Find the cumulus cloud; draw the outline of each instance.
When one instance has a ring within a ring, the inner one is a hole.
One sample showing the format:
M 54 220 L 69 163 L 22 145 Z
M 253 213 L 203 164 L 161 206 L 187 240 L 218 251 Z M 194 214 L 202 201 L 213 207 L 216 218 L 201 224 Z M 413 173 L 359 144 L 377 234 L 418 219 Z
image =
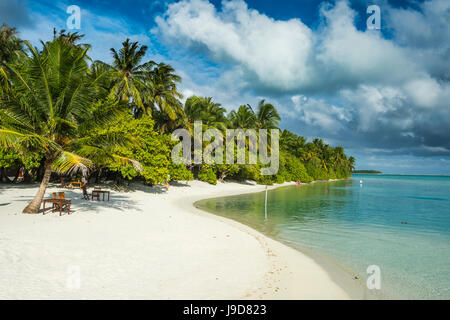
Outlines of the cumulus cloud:
M 322 99 L 309 98 L 303 95 L 296 95 L 291 98 L 294 105 L 295 115 L 307 125 L 316 126 L 327 132 L 335 133 L 343 129 L 346 123 L 350 121 L 352 117 L 348 110 L 331 104 Z
M 276 20 L 247 7 L 246 3 L 240 0 L 223 2 L 220 12 L 212 4 L 204 0 L 184 0 L 170 6 L 164 15 L 156 18 L 157 28 L 152 31 L 159 34 L 168 41 L 174 41 L 209 55 L 211 59 L 228 64 L 235 68 L 244 70 L 247 80 L 253 89 L 260 87 L 261 91 L 273 90 L 279 92 L 336 90 L 346 86 L 355 86 L 362 82 L 369 83 L 391 82 L 395 83 L 414 76 L 420 71 L 420 67 L 410 60 L 404 50 L 395 44 L 382 38 L 379 32 L 357 30 L 353 22 L 356 15 L 346 2 L 338 2 L 335 7 L 322 6 L 321 17 L 325 26 L 319 30 L 313 31 L 299 19 L 291 19 L 286 21 Z
M 280 103 L 282 112 L 290 117 L 285 123 L 294 127 L 293 123 L 303 124 L 304 132 L 319 133 L 326 138 L 355 147 L 359 144 L 375 149 L 394 149 L 399 152 L 432 155 L 437 154 L 450 155 L 450 134 L 447 129 L 450 125 L 450 114 L 448 102 L 450 98 L 449 74 L 450 66 L 450 2 L 443 0 L 431 0 L 420 4 L 420 11 L 409 8 L 393 8 L 386 3 L 383 7 L 386 21 L 392 33 L 392 38 L 388 39 L 379 31 L 357 29 L 354 22 L 357 14 L 346 1 L 339 1 L 335 5 L 323 4 L 320 9 L 320 23 L 318 28 L 313 29 L 304 24 L 300 19 L 277 20 L 248 7 L 243 0 L 223 1 L 220 10 L 206 0 L 185 0 L 169 5 L 165 14 L 156 18 L 157 27 L 151 31 L 169 43 L 173 43 L 194 53 L 206 55 L 210 60 L 228 67 L 212 86 L 218 90 L 224 87 L 235 96 L 251 93 L 265 96 Z
M 248 8 L 244 1 L 231 1 L 223 2 L 221 12 L 217 11 L 213 4 L 202 0 L 193 0 L 191 1 L 183 1 L 170 5 L 164 16 L 155 18 L 158 28 L 153 31 L 162 35 L 165 39 L 179 42 L 196 50 L 204 50 L 212 59 L 238 65 L 244 69 L 249 77 L 255 77 L 262 85 L 271 86 L 275 85 L 282 90 L 290 90 L 302 83 L 306 84 L 311 73 L 308 61 L 314 44 L 314 38 L 311 30 L 298 19 L 293 19 L 286 21 L 277 21 L 254 10 Z
M 408 53 L 409 56 L 425 68 L 430 75 L 438 79 L 450 81 L 450 64 L 448 63 L 450 56 L 450 2 L 446 0 L 434 0 L 424 2 L 420 4 L 420 10 L 406 9 L 401 9 L 389 7 L 386 11 L 387 15 L 387 22 L 392 28 L 395 42 L 402 46 Z

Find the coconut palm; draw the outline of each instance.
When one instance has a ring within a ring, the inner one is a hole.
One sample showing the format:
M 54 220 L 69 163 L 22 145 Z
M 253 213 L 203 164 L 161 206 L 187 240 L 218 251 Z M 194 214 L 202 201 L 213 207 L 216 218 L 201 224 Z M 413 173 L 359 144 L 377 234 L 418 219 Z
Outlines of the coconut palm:
M 355 158 L 352 156 L 351 155 L 348 159 L 348 167 L 351 173 L 354 170 L 355 166 Z
M 58 33 L 54 27 L 53 33 L 54 35 L 54 39 L 56 38 L 60 38 L 70 44 L 74 45 L 85 36 L 84 34 L 80 34 L 77 32 L 72 32 L 74 33 L 68 32 L 66 34 L 66 30 L 62 29 Z M 84 44 L 79 45 L 82 46 L 89 46 L 85 44 Z
M 199 103 L 201 110 L 201 120 L 205 128 L 205 129 L 214 128 L 224 131 L 226 128 L 227 119 L 225 113 L 226 109 L 222 107 L 219 103 L 214 102 L 211 97 L 201 97 Z
M 23 52 L 23 41 L 18 38 L 16 29 L 8 27 L 5 23 L 0 26 L 0 66 L 4 63 L 10 63 L 13 59 L 13 58 L 17 56 L 18 52 Z
M 22 153 L 42 152 L 44 156 L 44 175 L 40 186 L 34 198 L 24 209 L 22 213 L 37 213 L 49 182 L 52 170 L 71 173 L 80 170 L 85 172 L 94 166 L 93 157 L 106 157 L 113 161 L 126 161 L 109 152 L 117 145 L 124 145 L 132 139 L 118 135 L 112 136 L 93 129 L 111 126 L 120 114 L 119 102 L 115 100 L 97 101 L 95 85 L 102 80 L 104 73 L 99 73 L 95 79 L 89 77 L 87 58 L 87 48 L 72 45 L 59 37 L 50 42 L 43 44 L 43 50 L 39 51 L 26 42 L 31 55 L 25 59 L 21 59 L 20 63 L 6 64 L 9 72 L 8 86 L 2 86 L 0 90 L 0 141 L 3 146 Z
M 292 154 L 301 159 L 304 153 L 304 148 L 306 140 L 304 137 L 296 135 L 288 130 L 284 129 L 280 137 L 280 146 L 283 150 Z
M 265 100 L 261 100 L 258 105 L 256 116 L 256 122 L 257 128 L 262 129 L 274 129 L 278 128 L 278 124 L 281 119 L 275 107 L 271 103 L 266 103 Z
M 238 109 L 237 111 L 231 111 L 228 117 L 230 122 L 234 129 L 235 128 L 243 129 L 248 128 L 255 128 L 256 126 L 256 116 L 251 106 L 249 105 L 241 105 Z
M 187 99 L 183 108 L 178 111 L 176 120 L 174 121 L 177 127 L 182 127 L 188 130 L 193 135 L 194 121 L 201 121 L 203 125 L 203 129 L 215 128 L 224 131 L 226 128 L 227 119 L 225 115 L 226 110 L 219 104 L 214 102 L 211 97 L 202 97 L 192 96 Z
M 177 83 L 181 82 L 181 77 L 175 74 L 175 69 L 168 64 L 160 63 L 158 64 L 151 61 L 147 66 L 150 70 L 147 74 L 146 80 L 144 88 L 145 94 L 144 105 L 146 114 L 150 114 L 153 111 L 158 110 L 167 114 L 171 120 L 175 119 L 177 115 L 177 111 L 182 107 L 182 103 L 178 100 L 182 98 L 182 96 L 177 90 Z
M 140 108 L 145 109 L 143 102 L 143 98 L 141 95 L 145 86 L 146 77 L 148 77 L 148 71 L 155 63 L 151 61 L 145 63 L 141 63 L 147 51 L 147 46 L 143 45 L 139 46 L 138 42 L 132 42 L 127 38 L 122 44 L 123 47 L 118 51 L 113 48 L 110 49 L 114 59 L 113 65 L 113 84 L 112 93 L 116 95 L 121 100 L 136 104 Z

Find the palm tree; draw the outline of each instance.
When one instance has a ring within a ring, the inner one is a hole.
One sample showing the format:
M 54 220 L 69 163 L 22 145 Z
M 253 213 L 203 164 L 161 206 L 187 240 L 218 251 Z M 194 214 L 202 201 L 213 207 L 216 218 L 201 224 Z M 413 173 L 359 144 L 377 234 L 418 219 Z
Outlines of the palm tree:
M 25 55 L 23 48 L 23 41 L 17 37 L 17 32 L 15 28 L 10 28 L 5 24 L 0 25 L 0 84 L 8 85 L 4 82 L 8 76 L 7 73 L 7 69 L 5 66 L 6 63 L 11 63 L 13 60 Z
M 58 32 L 60 33 L 57 32 L 55 28 L 54 28 L 53 32 L 54 36 L 54 40 L 56 38 L 60 38 L 70 44 L 75 45 L 75 43 L 82 39 L 86 35 L 82 34 L 77 33 L 79 32 L 73 32 L 75 33 L 67 32 L 66 34 L 66 30 L 63 29 Z M 88 46 L 85 44 L 81 45 L 79 46 Z
M 112 93 L 116 95 L 121 100 L 135 103 L 140 108 L 145 109 L 141 95 L 145 86 L 145 80 L 148 75 L 148 71 L 155 63 L 151 61 L 141 64 L 147 50 L 147 46 L 143 45 L 139 47 L 138 42 L 131 42 L 128 38 L 122 43 L 123 47 L 118 52 L 113 48 L 110 49 L 114 59 L 113 66 L 114 70 L 113 75 L 114 80 Z
M 177 127 L 182 127 L 188 130 L 193 135 L 193 126 L 195 121 L 202 121 L 204 131 L 210 128 L 215 128 L 224 131 L 226 128 L 227 119 L 225 115 L 226 110 L 219 104 L 214 102 L 211 97 L 202 97 L 192 96 L 187 99 L 183 108 L 178 111 L 177 118 L 174 122 Z
M 281 132 L 282 133 L 280 137 L 280 146 L 283 150 L 288 152 L 294 155 L 299 158 L 302 158 L 304 154 L 304 148 L 306 140 L 306 138 L 297 135 L 293 133 L 286 129 Z
M 235 129 L 255 128 L 257 123 L 256 124 L 257 119 L 255 114 L 251 106 L 249 105 L 241 105 L 238 109 L 237 111 L 231 111 L 228 117 L 231 124 Z
M 18 38 L 16 29 L 8 27 L 5 23 L 0 26 L 0 65 L 6 63 L 10 63 L 17 53 L 23 51 L 23 41 Z
M 273 105 L 269 103 L 265 103 L 265 100 L 261 100 L 258 105 L 258 110 L 256 114 L 256 123 L 258 128 L 261 129 L 277 129 L 278 127 L 278 122 L 282 120 L 281 119 L 276 109 Z
M 301 158 L 302 161 L 306 162 L 310 160 L 315 157 L 317 155 L 315 150 L 316 148 L 314 144 L 310 142 L 309 142 L 305 144 Z
M 219 103 L 215 103 L 212 99 L 212 97 L 201 97 L 199 103 L 201 110 L 201 119 L 205 129 L 214 128 L 224 131 L 226 130 L 226 124 L 228 120 L 225 114 L 226 109 L 222 107 Z
M 159 111 L 166 113 L 171 120 L 175 119 L 177 111 L 182 107 L 182 103 L 178 100 L 182 98 L 182 96 L 177 90 L 177 83 L 181 82 L 181 77 L 175 74 L 175 69 L 168 64 L 149 62 L 148 66 L 149 68 L 144 89 L 146 92 L 144 104 L 145 110 L 144 110 L 148 115 L 152 111 L 159 109 Z
M 350 170 L 351 173 L 354 170 L 355 166 L 355 158 L 352 156 L 351 155 L 348 159 L 348 166 Z
M 9 85 L 0 87 L 0 142 L 6 147 L 22 153 L 44 152 L 44 175 L 36 196 L 24 209 L 22 213 L 37 213 L 49 181 L 52 169 L 62 172 L 87 171 L 94 165 L 89 156 L 107 157 L 112 161 L 125 161 L 108 152 L 116 145 L 124 145 L 132 139 L 118 135 L 112 136 L 99 132 L 95 134 L 94 128 L 111 126 L 121 114 L 118 100 L 97 101 L 95 86 L 101 81 L 104 73 L 98 74 L 94 80 L 89 76 L 87 48 L 72 45 L 59 37 L 50 42 L 43 44 L 43 50 L 39 51 L 26 42 L 31 56 L 12 64 L 6 64 L 10 75 L 8 81 Z

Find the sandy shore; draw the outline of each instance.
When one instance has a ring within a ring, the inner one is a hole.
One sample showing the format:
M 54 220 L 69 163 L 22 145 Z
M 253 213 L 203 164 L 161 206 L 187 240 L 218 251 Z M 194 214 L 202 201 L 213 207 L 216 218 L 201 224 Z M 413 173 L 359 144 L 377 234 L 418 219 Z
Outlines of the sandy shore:
M 93 202 L 81 200 L 81 190 L 65 190 L 67 198 L 72 199 L 73 214 L 60 216 L 56 212 L 43 215 L 24 215 L 19 213 L 37 190 L 37 186 L 0 185 L 0 299 L 246 299 L 345 299 L 362 297 L 361 291 L 346 273 L 333 266 L 327 266 L 298 251 L 277 242 L 242 224 L 198 210 L 192 205 L 195 201 L 206 198 L 262 191 L 265 187 L 251 184 L 226 183 L 213 186 L 193 180 L 187 185 L 172 186 L 168 192 L 163 188 L 134 185 L 136 189 L 131 192 L 111 192 L 111 202 Z M 47 199 L 51 192 L 62 191 L 56 187 L 47 189 Z

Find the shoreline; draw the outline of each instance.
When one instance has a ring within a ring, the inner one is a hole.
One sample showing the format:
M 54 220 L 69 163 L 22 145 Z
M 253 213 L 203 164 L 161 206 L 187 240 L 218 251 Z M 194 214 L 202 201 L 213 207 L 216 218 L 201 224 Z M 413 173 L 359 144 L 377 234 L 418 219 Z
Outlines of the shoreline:
M 260 242 L 262 247 L 272 252 L 283 251 L 283 254 L 290 255 L 294 255 L 297 253 L 310 258 L 329 275 L 332 281 L 344 290 L 349 299 L 367 299 L 367 295 L 360 281 L 353 278 L 354 272 L 345 266 L 341 264 L 332 258 L 312 251 L 298 245 L 293 245 L 281 240 L 269 236 L 245 224 L 227 217 L 222 216 L 206 210 L 201 209 L 195 205 L 197 202 L 202 200 L 220 198 L 243 194 L 257 193 L 265 191 L 264 184 L 260 186 L 264 188 L 258 191 L 254 190 L 247 192 L 231 193 L 218 197 L 204 197 L 192 201 L 192 205 L 200 212 L 195 213 L 229 224 L 242 231 L 253 236 Z M 272 190 L 295 185 L 295 182 L 287 182 L 282 184 L 276 184 L 268 187 L 268 190 Z M 292 296 L 285 297 L 281 294 L 268 295 L 267 299 L 299 299 Z M 314 181 L 301 184 L 305 185 L 323 182 L 337 181 L 338 179 Z M 295 251 L 295 253 L 284 249 L 280 246 L 284 246 Z M 293 286 L 290 281 L 285 284 L 288 286 Z M 294 292 L 294 296 L 299 294 Z M 294 290 L 289 289 L 290 293 Z M 294 275 L 298 277 L 301 275 Z
M 0 299 L 252 299 L 339 299 L 362 298 L 342 286 L 333 268 L 327 270 L 308 255 L 270 238 L 249 227 L 232 220 L 208 213 L 194 207 L 194 202 L 201 199 L 230 195 L 264 191 L 266 186 L 229 182 L 213 186 L 203 182 L 192 181 L 187 185 L 176 183 L 167 192 L 163 186 L 150 187 L 132 184 L 129 192 L 111 190 L 111 202 L 82 201 L 81 190 L 65 190 L 67 198 L 72 199 L 73 214 L 60 216 L 56 213 L 33 215 L 19 214 L 24 206 L 34 195 L 38 185 L 0 185 Z M 75 289 L 67 287 L 67 281 L 71 279 L 70 268 L 75 266 L 80 270 L 81 286 Z M 46 198 L 53 192 L 62 190 L 56 185 L 52 185 L 46 192 Z M 293 184 L 270 186 L 270 189 Z

